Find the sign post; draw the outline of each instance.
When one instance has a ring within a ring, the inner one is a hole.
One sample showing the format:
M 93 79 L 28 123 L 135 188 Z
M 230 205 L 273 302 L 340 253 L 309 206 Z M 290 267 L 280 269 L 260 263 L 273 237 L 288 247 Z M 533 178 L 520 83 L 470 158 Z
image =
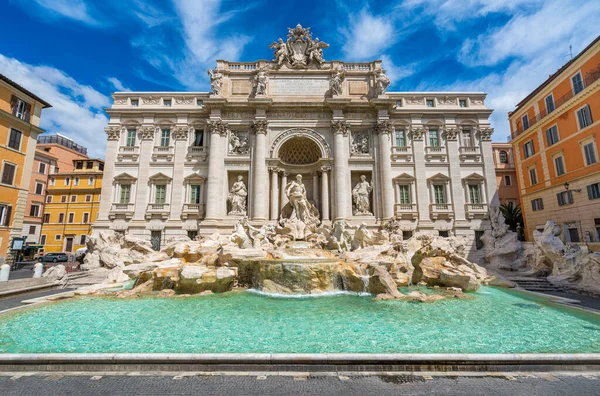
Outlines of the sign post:
M 20 253 L 23 249 L 25 245 L 25 243 L 26 237 L 16 237 L 12 239 L 11 248 L 11 249 L 14 253 L 13 264 L 13 269 L 15 269 L 18 261 L 18 257 Z

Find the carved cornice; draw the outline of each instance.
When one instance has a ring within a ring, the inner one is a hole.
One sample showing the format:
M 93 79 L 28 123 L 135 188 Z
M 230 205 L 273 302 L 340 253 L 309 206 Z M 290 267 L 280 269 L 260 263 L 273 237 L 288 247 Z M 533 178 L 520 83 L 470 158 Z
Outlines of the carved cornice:
M 459 134 L 460 130 L 461 129 L 454 126 L 450 127 L 446 127 L 444 132 L 446 140 L 456 140 Z
M 393 124 L 386 120 L 384 121 L 377 121 L 377 122 L 374 127 L 374 132 L 377 134 L 392 134 L 394 129 Z
M 209 120 L 207 123 L 210 133 L 211 134 L 218 134 L 223 137 L 227 136 L 228 131 L 229 129 L 228 125 L 221 120 Z
M 492 128 L 486 127 L 488 128 L 480 128 L 479 131 L 478 130 L 480 140 L 484 141 L 488 141 L 491 140 L 491 137 L 494 131 L 494 129 Z
M 266 120 L 255 120 L 253 124 L 252 129 L 255 134 L 265 134 L 267 133 L 268 125 L 268 121 Z
M 119 140 L 122 127 L 120 126 L 109 126 L 105 128 L 105 131 L 107 135 L 107 139 L 110 140 Z
M 343 134 L 343 136 L 348 136 L 350 129 L 346 122 L 347 121 L 339 120 L 333 120 L 331 125 L 333 133 L 338 134 Z
M 154 139 L 156 128 L 155 126 L 151 126 L 145 125 L 147 126 L 138 126 L 137 130 L 139 139 L 144 140 L 150 140 Z
M 425 133 L 425 129 L 422 127 L 414 127 L 410 129 L 411 138 L 414 140 L 422 140 Z
M 190 128 L 188 125 L 176 125 L 171 128 L 171 133 L 172 135 L 175 140 L 186 140 L 188 139 L 188 135 Z

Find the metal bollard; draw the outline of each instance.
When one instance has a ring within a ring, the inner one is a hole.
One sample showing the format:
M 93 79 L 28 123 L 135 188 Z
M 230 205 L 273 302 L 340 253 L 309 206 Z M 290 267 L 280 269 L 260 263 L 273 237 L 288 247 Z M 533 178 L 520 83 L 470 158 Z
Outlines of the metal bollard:
M 43 264 L 39 262 L 34 265 L 34 271 L 33 278 L 40 278 L 42 277 L 43 269 Z
M 0 282 L 6 282 L 9 280 L 10 270 L 10 265 L 6 264 L 0 266 Z

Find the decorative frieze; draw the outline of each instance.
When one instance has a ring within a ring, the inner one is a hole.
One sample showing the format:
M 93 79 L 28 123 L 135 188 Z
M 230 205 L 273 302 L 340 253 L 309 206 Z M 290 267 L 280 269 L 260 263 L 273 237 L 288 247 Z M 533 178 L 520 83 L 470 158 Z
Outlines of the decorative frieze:
M 489 128 L 480 128 L 479 131 L 478 130 L 480 140 L 485 141 L 487 141 L 491 140 L 491 137 L 495 129 L 487 127 Z
M 333 133 L 338 134 L 342 134 L 347 137 L 350 130 L 350 129 L 346 122 L 342 120 L 332 120 L 332 125 L 331 125 Z
M 207 123 L 208 128 L 211 134 L 218 134 L 223 137 L 227 136 L 227 134 L 229 129 L 228 125 L 221 120 L 209 120 Z
M 143 104 L 148 105 L 159 105 L 160 103 L 160 98 L 155 97 L 151 96 L 147 96 L 149 97 L 142 97 L 142 100 Z
M 377 134 L 392 134 L 394 130 L 393 124 L 389 121 L 385 120 L 383 121 L 379 121 L 375 124 L 374 128 L 374 132 Z
M 255 120 L 252 128 L 255 134 L 266 134 L 268 129 L 268 121 L 266 120 Z
M 122 127 L 120 126 L 109 126 L 105 128 L 105 131 L 107 135 L 107 140 L 119 140 Z
M 139 139 L 144 140 L 150 140 L 154 139 L 155 134 L 156 130 L 157 127 L 153 126 L 145 125 L 147 126 L 138 126 L 137 130 Z
M 425 133 L 425 128 L 421 127 L 414 127 L 410 129 L 411 138 L 414 140 L 422 140 Z
M 171 133 L 174 139 L 179 140 L 187 140 L 190 128 L 189 126 L 185 125 L 176 125 L 171 128 Z
M 452 126 L 454 127 L 449 127 L 445 128 L 444 132 L 446 140 L 456 140 L 460 132 L 460 130 L 459 128 Z
M 352 154 L 357 155 L 368 154 L 370 153 L 369 134 L 365 132 L 359 132 L 355 133 L 352 133 L 352 141 L 350 149 Z

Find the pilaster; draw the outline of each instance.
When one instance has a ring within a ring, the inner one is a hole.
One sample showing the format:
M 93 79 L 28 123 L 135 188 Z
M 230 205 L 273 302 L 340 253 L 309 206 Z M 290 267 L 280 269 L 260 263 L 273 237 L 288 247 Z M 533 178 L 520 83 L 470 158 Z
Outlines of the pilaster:
M 379 173 L 380 178 L 379 185 L 381 189 L 382 199 L 382 204 L 381 219 L 388 220 L 394 217 L 394 187 L 392 179 L 391 158 L 391 154 L 393 126 L 388 119 L 387 111 L 380 110 L 378 120 L 375 126 L 375 133 L 378 134 L 379 146 L 379 155 L 378 162 L 380 172 Z
M 115 194 L 114 190 L 113 179 L 115 175 L 115 164 L 118 152 L 120 135 L 124 128 L 119 125 L 113 125 L 106 128 L 107 137 L 105 163 L 103 175 L 103 186 L 100 197 L 98 221 L 101 222 L 109 221 L 108 215 L 113 202 L 113 198 Z
M 462 183 L 460 163 L 458 142 L 459 128 L 453 125 L 446 125 L 444 133 L 447 146 L 446 149 L 449 165 L 450 187 L 452 195 L 452 207 L 457 225 L 459 225 L 466 222 L 465 207 L 465 192 Z
M 173 186 L 171 190 L 170 209 L 170 220 L 180 220 L 182 211 L 183 204 L 185 201 L 185 189 L 181 189 L 176 186 L 183 186 L 185 159 L 187 152 L 188 134 L 191 127 L 184 125 L 177 125 L 172 128 L 171 135 L 175 141 L 174 148 Z
M 268 126 L 268 122 L 261 113 L 260 117 L 257 110 L 257 119 L 254 120 L 253 131 L 255 134 L 255 145 L 253 155 L 253 186 L 251 190 L 253 193 L 252 201 L 253 205 L 252 218 L 255 220 L 266 220 L 266 213 L 268 206 L 268 186 L 266 160 L 266 137 Z
M 412 126 L 410 133 L 414 152 L 415 178 L 415 182 L 419 223 L 419 227 L 432 227 L 432 223 L 430 219 L 430 214 L 429 205 L 430 203 L 425 166 L 424 149 L 424 143 L 423 139 L 425 134 L 425 130 L 422 125 L 417 124 Z
M 486 194 L 488 198 L 488 204 L 491 206 L 499 206 L 498 190 L 496 180 L 495 165 L 493 159 L 493 154 L 491 138 L 494 130 L 493 128 L 483 127 L 478 130 L 484 168 L 484 174 L 486 186 Z
M 139 127 L 138 128 L 138 137 L 140 141 L 140 151 L 138 176 L 135 201 L 135 208 L 133 220 L 146 222 L 145 215 L 150 195 L 149 187 L 150 167 L 147 165 L 150 164 L 153 151 L 154 140 L 156 132 L 156 127 L 153 125 L 144 125 Z
M 211 113 L 211 118 L 208 122 L 208 126 L 210 135 L 210 140 L 208 164 L 207 190 L 206 211 L 205 219 L 208 221 L 215 221 L 219 218 L 225 215 L 225 206 L 223 201 L 224 177 L 224 161 L 223 144 L 228 131 L 228 127 L 220 118 L 220 111 L 218 117 L 213 117 Z
M 334 112 L 334 120 L 332 120 L 332 130 L 334 134 L 334 187 L 334 198 L 335 220 L 347 219 L 347 206 L 348 200 L 347 198 L 350 194 L 349 183 L 348 160 L 348 153 L 346 149 L 348 145 L 349 128 L 344 120 L 336 117 Z

